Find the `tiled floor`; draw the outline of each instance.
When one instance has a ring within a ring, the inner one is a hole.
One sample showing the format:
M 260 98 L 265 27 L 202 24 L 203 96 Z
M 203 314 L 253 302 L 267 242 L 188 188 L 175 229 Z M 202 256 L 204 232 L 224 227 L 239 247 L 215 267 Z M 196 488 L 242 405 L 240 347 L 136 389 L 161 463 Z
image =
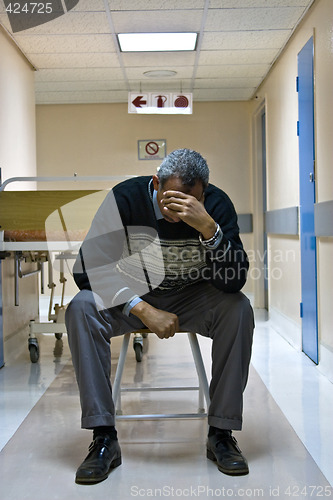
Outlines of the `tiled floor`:
M 117 427 L 124 463 L 111 473 L 107 480 L 95 486 L 81 486 L 74 483 L 75 470 L 86 454 L 92 433 L 80 429 L 80 412 L 77 388 L 71 363 L 66 336 L 59 342 L 52 336 L 40 336 L 41 357 L 39 363 L 32 365 L 25 345 L 17 358 L 0 371 L 1 402 L 0 407 L 0 469 L 1 473 L 0 499 L 97 499 L 162 498 L 166 497 L 223 498 L 316 498 L 333 496 L 333 458 L 332 454 L 333 386 L 303 354 L 297 352 L 279 336 L 257 310 L 256 330 L 249 382 L 245 392 L 244 425 L 243 432 L 234 433 L 249 462 L 250 475 L 241 477 L 232 477 L 221 474 L 213 463 L 205 458 L 205 446 L 207 424 L 205 419 L 191 420 L 118 421 Z M 173 339 L 162 341 L 152 334 L 145 342 L 145 353 L 142 363 L 137 363 L 131 348 L 125 368 L 124 383 L 164 385 L 192 385 L 197 381 L 187 336 L 179 334 Z M 159 392 L 126 393 L 123 397 L 123 410 L 133 413 L 195 411 L 197 406 L 197 394 L 192 392 Z M 208 374 L 210 369 L 210 340 L 200 339 Z M 112 343 L 112 360 L 115 368 L 121 342 L 120 337 Z

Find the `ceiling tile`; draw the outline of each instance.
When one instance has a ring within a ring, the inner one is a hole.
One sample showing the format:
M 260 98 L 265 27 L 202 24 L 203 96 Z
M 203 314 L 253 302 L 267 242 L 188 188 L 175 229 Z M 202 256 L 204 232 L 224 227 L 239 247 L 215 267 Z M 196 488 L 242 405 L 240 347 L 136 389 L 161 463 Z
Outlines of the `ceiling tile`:
M 78 4 L 73 8 L 73 11 L 101 11 L 105 12 L 105 8 L 104 1 L 102 0 L 79 0 Z
M 68 36 L 64 35 L 21 35 L 23 36 L 17 35 L 16 39 L 19 45 L 23 48 L 26 53 L 34 54 L 43 53 L 52 53 L 61 54 L 81 52 L 91 53 L 104 52 L 116 52 L 112 37 L 110 34 L 93 34 L 89 35 L 81 34 Z
M 253 49 L 277 49 L 277 51 L 281 48 L 288 39 L 291 33 L 291 30 L 263 30 L 261 31 L 251 31 L 241 32 L 233 31 L 217 33 L 219 32 L 205 32 L 203 37 L 202 50 L 221 50 L 242 49 L 246 50 Z
M 247 65 L 234 65 L 212 66 L 199 66 L 197 74 L 197 77 L 202 78 L 218 77 L 222 78 L 227 77 L 252 77 L 259 76 L 263 77 L 267 72 L 269 68 L 269 65 Z
M 170 10 L 186 10 L 199 9 L 203 10 L 204 6 L 204 0 L 152 0 L 109 0 L 109 6 L 111 11 L 129 11 Z
M 248 7 L 257 8 L 267 7 L 271 8 L 282 7 L 305 7 L 310 3 L 306 0 L 210 0 L 210 8 L 244 8 Z
M 195 52 L 180 52 L 170 53 L 170 52 L 161 54 L 159 53 L 152 52 L 150 53 L 144 53 L 140 54 L 136 53 L 126 53 L 122 54 L 123 61 L 126 66 L 132 66 L 136 67 L 140 66 L 159 67 L 171 66 L 176 67 L 185 65 L 186 66 L 190 66 L 194 64 L 195 56 L 196 56 Z
M 256 64 L 271 63 L 274 59 L 276 55 L 276 50 L 274 49 L 267 50 L 263 49 L 257 50 L 235 50 L 213 51 L 201 51 L 199 61 L 200 65 L 233 64 L 237 61 L 237 64 Z
M 229 31 L 260 30 L 287 29 L 291 29 L 302 14 L 305 9 L 292 6 L 291 8 L 281 8 L 277 9 L 267 8 L 257 9 L 253 8 L 241 9 L 209 9 L 205 27 L 205 31 Z
M 38 69 L 43 69 L 80 68 L 119 68 L 120 66 L 117 56 L 113 53 L 69 53 L 67 54 L 36 54 L 34 58 L 34 63 Z
M 154 67 L 147 67 L 143 66 L 141 67 L 131 67 L 126 69 L 126 72 L 129 80 L 134 80 L 132 79 L 139 80 L 145 78 L 143 74 L 144 72 L 149 71 L 155 69 Z M 191 78 L 192 76 L 193 70 L 192 66 L 182 66 L 177 68 L 177 78 Z M 172 67 L 164 66 L 163 69 L 168 70 L 173 70 L 174 68 Z
M 130 85 L 131 91 L 136 92 L 152 92 L 156 91 L 161 92 L 172 91 L 176 93 L 187 92 L 191 92 L 191 79 L 187 78 L 181 79 L 175 77 L 175 78 L 169 80 L 165 80 L 151 79 L 130 80 Z
M 186 11 L 182 10 L 170 11 L 171 10 L 164 11 L 162 16 L 159 10 L 154 10 L 147 12 L 142 11 L 120 12 L 122 11 L 112 13 L 112 17 L 116 33 L 129 32 L 154 32 L 159 31 L 163 32 L 173 31 L 171 32 L 184 31 L 199 31 L 200 29 L 202 16 L 202 11 L 198 10 L 191 11 L 191 10 Z
M 116 68 L 88 68 L 86 69 L 46 69 L 42 71 L 37 71 L 35 74 L 35 80 L 40 82 L 55 81 L 53 82 L 60 81 L 67 82 L 76 81 L 93 80 L 97 81 L 102 80 L 123 80 L 123 75 L 121 70 Z

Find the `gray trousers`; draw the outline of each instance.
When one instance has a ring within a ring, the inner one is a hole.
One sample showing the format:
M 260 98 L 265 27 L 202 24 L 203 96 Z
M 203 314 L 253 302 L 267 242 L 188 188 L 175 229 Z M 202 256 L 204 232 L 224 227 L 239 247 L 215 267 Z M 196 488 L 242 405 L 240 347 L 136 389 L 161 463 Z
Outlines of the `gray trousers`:
M 161 296 L 145 295 L 144 300 L 157 308 L 177 314 L 181 330 L 194 332 L 212 338 L 212 376 L 210 386 L 210 394 L 211 402 L 208 414 L 208 424 L 221 429 L 240 430 L 242 426 L 243 394 L 247 381 L 251 352 L 254 323 L 252 307 L 243 293 L 228 294 L 218 290 L 205 281 L 188 287 L 178 292 Z M 110 339 L 145 326 L 135 315 L 125 316 L 122 312 L 122 307 L 100 310 L 96 306 L 94 294 L 87 290 L 81 290 L 68 305 L 65 317 L 69 344 L 79 389 L 82 412 L 82 428 L 90 429 L 99 426 L 115 426 L 115 411 L 110 380 L 111 368 Z

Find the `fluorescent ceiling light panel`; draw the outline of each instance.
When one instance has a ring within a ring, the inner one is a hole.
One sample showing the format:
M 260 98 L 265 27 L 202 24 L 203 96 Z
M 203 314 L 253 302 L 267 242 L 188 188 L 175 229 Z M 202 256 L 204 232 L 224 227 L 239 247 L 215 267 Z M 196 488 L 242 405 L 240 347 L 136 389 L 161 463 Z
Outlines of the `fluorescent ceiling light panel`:
M 122 33 L 117 35 L 121 51 L 126 52 L 144 52 L 167 51 L 194 51 L 195 49 L 197 37 L 197 33 Z

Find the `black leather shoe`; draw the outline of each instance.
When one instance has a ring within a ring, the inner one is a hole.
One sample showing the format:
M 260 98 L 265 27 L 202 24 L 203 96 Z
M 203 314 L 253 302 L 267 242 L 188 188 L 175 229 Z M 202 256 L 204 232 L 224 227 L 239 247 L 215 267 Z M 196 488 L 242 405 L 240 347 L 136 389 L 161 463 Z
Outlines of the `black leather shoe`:
M 119 444 L 117 440 L 112 440 L 108 437 L 102 436 L 97 436 L 89 446 L 89 453 L 77 470 L 75 482 L 81 484 L 92 484 L 97 483 L 106 479 L 111 470 L 117 467 L 121 464 L 121 452 Z
M 238 446 L 235 438 L 231 435 L 231 431 L 226 430 L 222 430 L 207 438 L 207 458 L 213 461 L 217 462 L 218 469 L 222 472 L 228 475 L 245 475 L 249 473 L 248 463 Z

